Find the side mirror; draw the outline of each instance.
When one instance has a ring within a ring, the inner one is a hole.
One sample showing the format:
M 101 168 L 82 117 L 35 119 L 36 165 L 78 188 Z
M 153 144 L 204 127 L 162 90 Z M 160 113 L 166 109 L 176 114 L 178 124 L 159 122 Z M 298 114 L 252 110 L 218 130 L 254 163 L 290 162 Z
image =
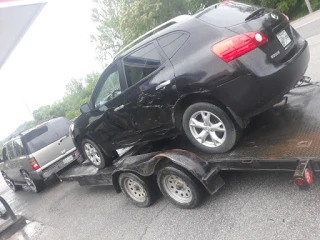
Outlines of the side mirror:
M 80 106 L 80 112 L 84 114 L 90 112 L 91 111 L 88 103 L 86 103 Z

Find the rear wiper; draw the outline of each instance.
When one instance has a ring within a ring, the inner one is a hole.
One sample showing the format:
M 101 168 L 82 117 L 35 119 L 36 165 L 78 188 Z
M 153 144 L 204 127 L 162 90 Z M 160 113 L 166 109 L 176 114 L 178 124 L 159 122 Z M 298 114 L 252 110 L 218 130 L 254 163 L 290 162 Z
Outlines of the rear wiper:
M 250 14 L 245 20 L 246 21 L 247 21 L 261 15 L 265 12 L 265 8 L 261 8 L 259 9 L 258 9 Z

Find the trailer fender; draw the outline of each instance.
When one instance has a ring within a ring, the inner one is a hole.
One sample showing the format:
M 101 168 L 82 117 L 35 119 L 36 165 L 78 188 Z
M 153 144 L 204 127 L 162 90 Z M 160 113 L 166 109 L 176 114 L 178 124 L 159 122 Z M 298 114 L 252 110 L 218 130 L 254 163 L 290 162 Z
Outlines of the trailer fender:
M 210 194 L 214 194 L 217 191 L 224 185 L 224 181 L 222 179 L 218 174 L 219 170 L 218 168 L 213 168 L 205 161 L 200 158 L 196 155 L 190 152 L 182 150 L 176 149 L 175 150 L 171 150 L 157 153 L 152 155 L 148 154 L 143 155 L 135 160 L 134 161 L 131 157 L 129 161 L 124 160 L 122 164 L 113 172 L 112 177 L 113 184 L 117 192 L 122 192 L 118 181 L 118 178 L 122 172 L 130 172 L 139 175 L 143 177 L 149 177 L 156 174 L 161 168 L 171 163 L 172 163 L 182 168 L 191 173 L 194 177 L 200 181 L 200 182 Z

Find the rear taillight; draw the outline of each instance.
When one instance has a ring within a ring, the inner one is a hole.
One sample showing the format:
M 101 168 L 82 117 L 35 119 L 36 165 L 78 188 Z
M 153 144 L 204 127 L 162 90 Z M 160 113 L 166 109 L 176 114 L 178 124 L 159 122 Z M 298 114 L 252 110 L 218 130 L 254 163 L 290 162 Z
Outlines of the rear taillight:
M 38 170 L 40 167 L 37 162 L 35 158 L 31 158 L 30 160 L 29 158 L 29 163 L 31 164 L 31 168 L 34 170 Z
M 286 14 L 282 13 L 283 15 L 287 20 L 289 23 L 290 20 L 288 16 Z
M 229 1 L 225 1 L 220 3 L 219 6 L 224 6 L 229 4 L 234 1 L 230 0 Z
M 268 41 L 268 40 L 262 33 L 258 32 L 250 32 L 243 34 L 237 35 L 222 41 L 212 47 L 211 50 L 214 53 L 219 57 L 226 62 L 229 62 L 245 54 L 262 45 Z

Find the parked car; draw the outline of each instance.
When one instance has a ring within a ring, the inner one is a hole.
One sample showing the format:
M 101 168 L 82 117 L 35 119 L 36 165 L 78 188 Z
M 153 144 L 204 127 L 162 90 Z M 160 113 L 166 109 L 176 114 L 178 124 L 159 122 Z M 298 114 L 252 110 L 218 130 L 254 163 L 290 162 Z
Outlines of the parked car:
M 81 157 L 75 147 L 69 134 L 69 129 L 70 123 L 68 119 L 60 117 L 45 122 L 31 129 L 21 133 L 7 142 L 3 145 L 1 172 L 8 186 L 15 191 L 21 189 L 23 185 L 28 185 L 33 192 L 41 192 L 45 187 L 44 180 L 65 167 L 74 161 Z
M 148 32 L 121 51 L 103 73 L 96 85 L 89 103 L 82 105 L 80 109 L 82 113 L 70 127 L 76 147 L 98 168 L 102 168 L 107 164 L 111 164 L 116 149 L 141 143 L 169 137 L 184 133 L 195 146 L 208 153 L 225 153 L 234 147 L 240 135 L 241 129 L 245 128 L 249 122 L 250 118 L 266 110 L 282 100 L 284 96 L 301 80 L 308 66 L 310 56 L 308 44 L 290 24 L 287 16 L 276 11 L 231 1 L 227 1 L 210 7 L 192 16 L 181 16 L 173 19 Z

